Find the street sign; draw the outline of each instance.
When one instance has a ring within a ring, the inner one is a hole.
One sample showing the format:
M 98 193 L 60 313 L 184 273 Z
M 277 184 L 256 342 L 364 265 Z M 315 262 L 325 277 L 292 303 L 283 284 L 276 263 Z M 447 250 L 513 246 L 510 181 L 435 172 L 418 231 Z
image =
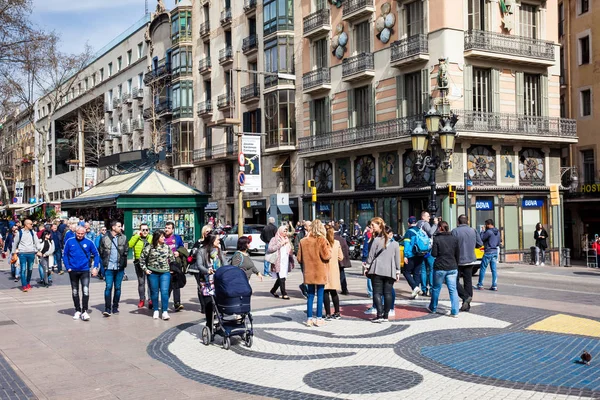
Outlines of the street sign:
M 241 172 L 238 173 L 238 182 L 240 186 L 244 186 L 245 182 L 245 173 L 241 171 Z
M 467 180 L 467 186 L 473 186 L 473 184 L 472 180 Z
M 242 153 L 240 152 L 238 156 L 238 162 L 240 166 L 244 166 L 245 164 L 245 160 L 244 153 Z

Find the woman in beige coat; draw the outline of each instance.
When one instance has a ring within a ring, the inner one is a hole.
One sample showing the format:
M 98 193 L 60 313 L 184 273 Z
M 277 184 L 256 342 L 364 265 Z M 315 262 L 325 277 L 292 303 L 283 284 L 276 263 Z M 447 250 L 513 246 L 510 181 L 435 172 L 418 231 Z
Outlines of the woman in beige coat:
M 324 295 L 324 303 L 326 314 L 325 320 L 328 321 L 332 319 L 341 319 L 340 312 L 338 291 L 341 291 L 341 286 L 339 262 L 343 260 L 343 253 L 339 241 L 334 239 L 334 228 L 328 225 L 326 228 L 326 238 L 331 247 L 331 258 L 328 263 L 328 281 L 325 286 Z M 334 306 L 334 314 L 331 316 L 330 309 L 330 296 Z

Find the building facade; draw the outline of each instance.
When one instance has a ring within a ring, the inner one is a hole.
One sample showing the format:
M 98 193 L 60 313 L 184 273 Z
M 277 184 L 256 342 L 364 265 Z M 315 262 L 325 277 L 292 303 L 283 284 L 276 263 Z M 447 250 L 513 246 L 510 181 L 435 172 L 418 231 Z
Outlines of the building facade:
M 563 152 L 563 180 L 568 181 L 574 171 L 577 171 L 578 186 L 573 186 L 573 193 L 566 197 L 565 212 L 565 234 L 567 241 L 566 246 L 574 249 L 573 257 L 583 257 L 587 242 L 593 239 L 595 234 L 600 234 L 600 218 L 596 211 L 600 203 L 600 175 L 598 163 L 598 156 L 600 149 L 600 140 L 597 135 L 594 117 L 600 115 L 600 103 L 595 102 L 595 93 L 600 93 L 600 84 L 595 66 L 596 55 L 600 55 L 597 40 L 600 40 L 600 34 L 592 29 L 594 17 L 600 15 L 600 4 L 586 0 L 576 0 L 572 1 L 561 1 L 558 5 L 558 34 L 560 39 L 561 83 L 561 92 L 560 103 L 562 116 L 576 119 L 579 142 Z
M 458 135 L 449 170 L 436 172 L 439 214 L 454 227 L 459 214 L 465 213 L 465 196 L 460 194 L 457 205 L 450 205 L 447 196 L 448 185 L 464 188 L 465 172 L 469 182 L 469 214 L 472 226 L 480 228 L 488 218 L 494 219 L 501 232 L 508 261 L 525 260 L 533 243 L 535 223 L 542 222 L 551 233 L 550 245 L 555 251 L 563 245 L 561 207 L 549 205 L 550 184 L 560 184 L 561 153 L 577 140 L 575 121 L 560 118 L 560 80 L 556 1 L 415 0 L 411 1 L 358 0 L 326 2 L 318 1 L 303 2 L 302 87 L 299 148 L 305 179 L 315 178 L 318 194 L 315 216 L 325 219 L 359 220 L 363 226 L 373 216 L 382 216 L 395 230 L 404 231 L 408 217 L 428 208 L 431 170 L 419 170 L 411 144 L 411 132 L 431 105 L 439 100 L 437 81 L 440 64 L 447 70 L 450 107 L 459 119 L 455 127 Z M 310 202 L 305 202 L 304 213 L 310 215 Z

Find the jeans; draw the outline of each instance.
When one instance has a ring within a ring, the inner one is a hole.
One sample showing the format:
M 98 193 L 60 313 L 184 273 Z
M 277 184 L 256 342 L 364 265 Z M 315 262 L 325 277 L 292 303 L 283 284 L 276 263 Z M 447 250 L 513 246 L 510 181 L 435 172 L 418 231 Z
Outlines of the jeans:
M 538 247 L 536 247 L 536 263 L 545 263 L 545 249 Z
M 270 264 L 269 262 L 265 260 L 264 263 L 264 270 L 263 275 L 268 276 L 270 275 Z
M 492 278 L 492 283 L 491 287 L 496 289 L 497 285 L 497 259 L 498 257 L 496 252 L 492 253 L 487 253 L 483 256 L 480 270 L 478 284 L 477 283 L 478 288 L 483 286 L 484 276 L 489 263 L 491 268 Z
M 367 293 L 370 298 L 374 297 L 373 296 L 373 291 L 372 282 L 370 278 L 367 278 Z
M 112 311 L 118 310 L 119 303 L 121 294 L 121 286 L 124 275 L 124 269 L 113 270 L 105 269 L 105 281 L 106 283 L 104 295 L 105 299 L 105 308 L 107 311 L 114 310 Z M 111 296 L 113 287 L 114 285 L 114 296 L 112 300 L 112 308 L 111 305 Z
M 57 271 L 60 272 L 62 271 L 62 255 L 60 249 L 54 252 L 54 261 L 57 268 Z
M 394 308 L 396 297 L 396 293 L 394 289 L 392 287 L 391 297 L 392 295 L 391 301 L 389 304 L 389 311 L 392 311 Z M 389 303 L 385 303 L 385 299 L 383 293 L 381 296 L 381 300 L 384 305 L 384 306 Z M 376 308 L 375 301 L 374 303 L 374 307 Z
M 347 282 L 345 271 L 345 268 L 340 267 L 339 269 L 340 275 L 341 289 L 341 293 L 346 294 L 344 293 L 348 293 Z
M 456 286 L 458 270 L 452 270 L 448 271 L 442 270 L 436 270 L 434 273 L 434 284 L 431 295 L 431 299 L 429 307 L 431 311 L 436 311 L 442 284 L 445 283 L 448 288 L 451 305 L 451 315 L 458 315 L 459 311 L 459 299 Z
M 423 263 L 423 256 L 415 256 L 408 259 L 408 264 L 404 268 L 403 274 L 410 286 L 413 290 L 417 287 L 419 287 L 421 283 L 421 267 Z
M 140 301 L 146 301 L 146 282 L 148 282 L 148 297 L 151 298 L 151 288 L 149 278 L 147 281 L 147 274 L 140 268 L 139 260 L 135 260 L 134 265 L 138 283 L 138 292 Z
M 329 316 L 331 315 L 330 308 L 330 303 L 332 300 L 334 307 L 334 312 L 338 315 L 340 311 L 339 300 L 339 296 L 336 290 L 332 289 L 333 290 L 324 290 L 324 303 L 326 315 Z
M 373 289 L 373 297 L 376 309 L 377 309 L 377 317 L 387 319 L 390 309 L 390 305 L 394 303 L 392 303 L 392 295 L 394 279 L 393 278 L 376 275 L 372 275 Z M 385 299 L 382 303 L 382 296 Z
M 324 285 L 318 285 L 308 284 L 307 307 L 307 319 L 311 319 L 313 316 L 313 305 L 315 294 L 315 290 L 317 297 L 317 318 L 322 318 L 323 305 L 324 289 Z
M 19 261 L 21 268 L 21 280 L 22 286 L 26 286 L 26 285 L 30 284 L 33 266 L 35 259 L 35 254 L 31 253 L 24 254 L 18 254 Z
M 165 313 L 168 309 L 169 295 L 170 282 L 171 278 L 169 272 L 160 273 L 156 272 L 152 272 L 151 274 L 147 276 L 148 283 L 150 287 L 150 298 L 153 304 L 153 311 L 159 311 L 158 302 L 159 293 L 160 291 L 161 305 L 161 311 Z
M 421 288 L 423 292 L 427 291 L 429 289 L 433 286 L 433 277 L 434 271 L 433 267 L 435 259 L 434 257 L 430 255 L 424 259 L 423 263 L 421 267 Z
M 457 288 L 459 297 L 464 301 L 469 297 L 473 297 L 473 288 L 472 283 L 473 269 L 473 265 L 458 266 L 457 283 Z M 460 284 L 460 279 L 462 276 L 464 283 L 464 287 Z
M 49 257 L 40 257 L 39 262 L 39 267 L 38 265 L 39 270 L 40 280 L 46 285 L 47 285 L 52 282 L 49 275 Z
M 76 311 L 81 312 L 86 312 L 88 309 L 89 295 L 90 271 L 70 271 L 69 274 L 71 284 L 73 301 Z M 82 293 L 83 309 L 80 305 L 79 288 L 80 282 L 82 289 Z

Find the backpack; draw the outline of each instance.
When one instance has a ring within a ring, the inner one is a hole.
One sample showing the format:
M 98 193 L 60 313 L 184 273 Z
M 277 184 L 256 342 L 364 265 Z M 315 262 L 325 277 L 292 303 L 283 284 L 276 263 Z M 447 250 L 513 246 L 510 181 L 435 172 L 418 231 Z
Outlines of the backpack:
M 429 253 L 432 247 L 432 242 L 426 232 L 420 227 L 415 233 L 412 239 L 413 247 L 413 253 L 418 256 L 424 256 Z
M 16 249 L 18 250 L 18 247 L 20 243 L 22 235 L 22 231 L 21 229 L 17 232 L 19 232 L 18 239 L 15 248 Z M 33 232 L 33 230 L 30 230 L 30 231 L 34 245 L 35 244 L 37 243 L 36 240 L 35 235 Z
M 239 266 L 239 267 L 243 267 L 242 266 L 244 259 L 244 257 L 241 251 L 236 251 L 228 261 L 228 265 L 233 265 L 232 263 L 234 256 L 238 253 L 240 254 L 241 258 L 241 262 Z

